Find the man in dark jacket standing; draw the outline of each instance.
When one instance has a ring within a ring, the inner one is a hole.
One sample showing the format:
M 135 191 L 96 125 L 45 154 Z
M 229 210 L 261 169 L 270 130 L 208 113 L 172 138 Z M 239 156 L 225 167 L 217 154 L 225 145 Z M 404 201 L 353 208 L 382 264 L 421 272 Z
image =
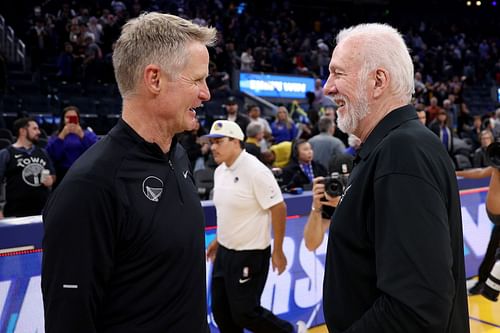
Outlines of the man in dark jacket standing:
M 201 27 L 173 15 L 150 13 L 128 21 L 124 26 L 113 53 L 114 71 L 123 100 L 122 118 L 106 137 L 87 150 L 71 168 L 47 204 L 44 216 L 45 235 L 43 240 L 42 287 L 45 315 L 46 332 L 99 333 L 130 332 L 153 333 L 176 332 L 208 333 L 206 301 L 204 225 L 203 213 L 185 150 L 176 142 L 175 134 L 195 128 L 196 108 L 211 98 L 206 82 L 208 74 L 209 55 L 206 46 L 215 42 L 215 29 Z
M 412 61 L 401 34 L 390 26 L 382 24 L 363 24 L 340 31 L 329 67 L 330 75 L 324 89 L 326 94 L 333 98 L 338 106 L 338 126 L 343 131 L 358 136 L 363 143 L 357 155 L 354 168 L 333 216 L 330 226 L 324 285 L 324 313 L 329 332 L 398 333 L 464 333 L 469 331 L 464 264 L 460 201 L 454 169 L 447 153 L 437 137 L 420 124 L 414 108 L 409 105 L 414 88 Z M 320 207 L 323 194 L 315 185 L 313 207 L 310 219 L 321 220 Z

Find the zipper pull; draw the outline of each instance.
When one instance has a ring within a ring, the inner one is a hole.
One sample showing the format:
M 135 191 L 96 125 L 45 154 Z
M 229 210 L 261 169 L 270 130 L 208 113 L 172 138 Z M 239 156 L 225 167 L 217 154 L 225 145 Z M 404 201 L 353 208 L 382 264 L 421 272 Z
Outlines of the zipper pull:
M 172 171 L 174 171 L 174 169 L 172 161 L 169 159 L 168 163 Z

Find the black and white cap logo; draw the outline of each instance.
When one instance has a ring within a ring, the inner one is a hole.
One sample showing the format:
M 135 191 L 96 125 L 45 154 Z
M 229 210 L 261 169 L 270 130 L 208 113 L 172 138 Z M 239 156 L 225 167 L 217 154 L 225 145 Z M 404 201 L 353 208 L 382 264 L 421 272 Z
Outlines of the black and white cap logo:
M 142 186 L 143 192 L 146 197 L 150 200 L 156 202 L 158 202 L 161 195 L 162 194 L 164 185 L 162 181 L 158 178 L 154 176 L 149 176 L 143 181 Z

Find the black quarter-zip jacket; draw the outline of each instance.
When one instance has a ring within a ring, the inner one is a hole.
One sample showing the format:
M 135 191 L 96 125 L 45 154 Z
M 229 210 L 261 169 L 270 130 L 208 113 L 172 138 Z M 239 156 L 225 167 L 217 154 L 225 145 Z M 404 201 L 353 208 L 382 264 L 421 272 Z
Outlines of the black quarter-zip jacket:
M 119 121 L 107 136 L 90 148 L 73 166 L 47 203 L 43 217 L 45 234 L 43 239 L 42 286 L 44 304 L 46 332 L 86 332 L 125 333 L 208 332 L 206 304 L 204 222 L 203 212 L 189 167 L 189 162 L 184 149 L 173 140 L 170 152 L 165 155 L 158 146 L 145 141 L 123 121 Z
M 439 138 L 418 121 L 415 109 L 411 106 L 404 106 L 391 112 L 377 125 L 361 147 L 343 197 L 336 209 L 330 226 L 324 284 L 324 315 L 330 333 L 469 333 L 460 202 L 457 182 L 452 163 Z

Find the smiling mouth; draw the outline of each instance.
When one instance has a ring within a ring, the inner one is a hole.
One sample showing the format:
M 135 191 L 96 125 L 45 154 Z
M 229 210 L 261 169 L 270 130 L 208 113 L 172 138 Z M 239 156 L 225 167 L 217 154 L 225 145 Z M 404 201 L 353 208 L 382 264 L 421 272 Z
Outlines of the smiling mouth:
M 196 114 L 197 112 L 197 110 L 201 109 L 203 106 L 203 104 L 200 105 L 196 107 L 192 107 L 188 109 L 197 115 Z

